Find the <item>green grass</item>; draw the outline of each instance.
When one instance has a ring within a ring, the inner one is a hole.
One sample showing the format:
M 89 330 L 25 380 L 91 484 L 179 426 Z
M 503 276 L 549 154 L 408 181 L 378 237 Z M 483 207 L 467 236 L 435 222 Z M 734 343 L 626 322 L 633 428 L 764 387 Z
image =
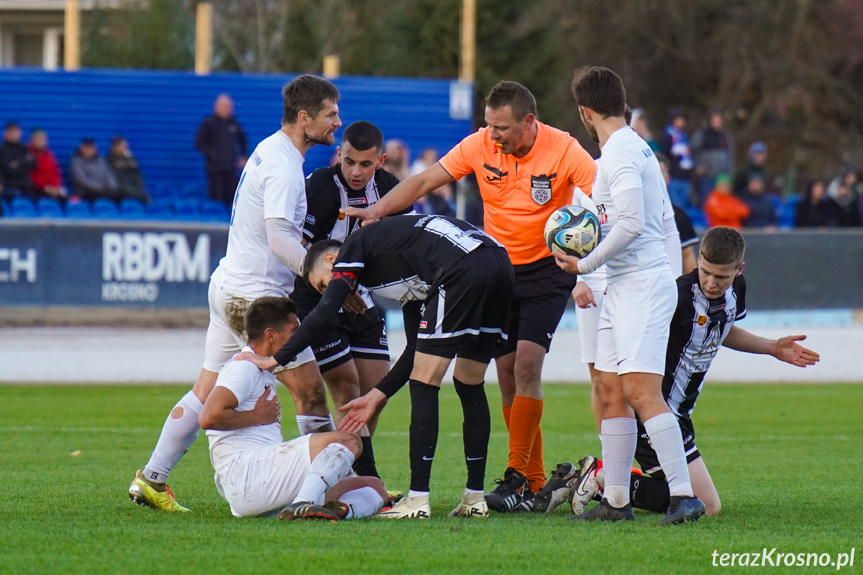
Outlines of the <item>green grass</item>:
M 659 516 L 640 512 L 631 524 L 580 524 L 567 521 L 568 510 L 559 509 L 552 515 L 494 515 L 486 521 L 449 519 L 445 514 L 455 505 L 464 483 L 460 409 L 452 386 L 441 393 L 441 431 L 432 481 L 432 519 L 425 522 L 386 522 L 366 520 L 336 524 L 300 524 L 261 519 L 234 519 L 214 487 L 205 437 L 201 436 L 170 478 L 179 501 L 195 511 L 191 514 L 164 514 L 131 504 L 125 493 L 135 471 L 146 463 L 167 412 L 185 391 L 182 387 L 78 386 L 0 386 L 0 573 L 56 572 L 73 573 L 406 573 L 472 572 L 479 573 L 691 573 L 712 571 L 713 551 L 742 553 L 777 547 L 778 552 L 839 554 L 861 545 L 863 453 L 863 385 L 716 385 L 707 387 L 695 415 L 698 443 L 724 504 L 721 516 L 682 526 L 658 528 Z M 547 467 L 600 450 L 589 409 L 589 387 L 547 384 L 543 427 Z M 375 443 L 379 469 L 390 487 L 408 489 L 408 394 L 400 393 L 385 410 Z M 505 467 L 507 444 L 495 386 L 488 386 L 494 421 L 486 489 Z M 863 548 L 848 571 L 861 571 Z M 793 568 L 797 572 L 835 570 L 828 568 Z M 285 435 L 296 434 L 295 426 L 287 424 Z

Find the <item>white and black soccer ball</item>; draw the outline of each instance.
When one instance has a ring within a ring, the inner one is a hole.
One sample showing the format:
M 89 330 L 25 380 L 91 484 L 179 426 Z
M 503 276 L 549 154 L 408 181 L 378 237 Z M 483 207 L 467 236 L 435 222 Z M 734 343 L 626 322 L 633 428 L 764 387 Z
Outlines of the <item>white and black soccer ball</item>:
M 547 220 L 544 230 L 545 241 L 550 251 L 580 257 L 585 257 L 597 246 L 601 239 L 601 230 L 599 220 L 593 212 L 579 206 L 571 205 L 556 210 Z

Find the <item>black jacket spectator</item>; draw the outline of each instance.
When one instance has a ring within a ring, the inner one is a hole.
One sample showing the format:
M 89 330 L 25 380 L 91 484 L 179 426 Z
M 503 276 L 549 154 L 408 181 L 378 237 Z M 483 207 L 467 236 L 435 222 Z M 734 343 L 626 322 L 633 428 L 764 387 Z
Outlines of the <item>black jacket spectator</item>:
M 113 171 L 118 184 L 120 197 L 136 199 L 144 203 L 148 203 L 150 199 L 137 160 L 129 150 L 127 141 L 121 137 L 117 136 L 112 139 L 111 149 L 107 157 L 107 161 Z
M 36 167 L 36 159 L 27 146 L 21 143 L 21 128 L 16 124 L 11 122 L 6 125 L 3 135 L 4 140 L 0 148 L 0 181 L 3 187 L 4 194 L 9 196 L 30 194 L 32 190 L 32 183 L 29 172 Z
M 797 204 L 795 216 L 795 227 L 838 227 L 841 223 L 842 214 L 838 204 L 827 195 L 825 186 L 823 182 L 817 181 L 810 185 L 801 201 Z
M 213 113 L 204 119 L 199 126 L 195 140 L 195 146 L 204 156 L 207 171 L 229 171 L 237 169 L 237 160 L 248 156 L 248 149 L 247 140 L 242 128 L 237 120 L 232 116 L 224 119 Z

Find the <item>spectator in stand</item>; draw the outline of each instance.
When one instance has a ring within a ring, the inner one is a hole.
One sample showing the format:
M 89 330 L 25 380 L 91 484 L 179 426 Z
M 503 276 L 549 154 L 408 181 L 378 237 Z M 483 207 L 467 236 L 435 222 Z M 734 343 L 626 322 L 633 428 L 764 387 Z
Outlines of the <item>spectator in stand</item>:
M 418 200 L 415 208 L 419 213 L 455 217 L 456 215 L 454 191 L 454 184 L 450 183 L 432 191 Z M 420 173 L 437 163 L 439 158 L 435 149 L 431 148 L 426 148 L 411 166 L 410 170 L 412 175 Z
M 732 194 L 730 177 L 725 173 L 717 177 L 714 189 L 708 197 L 704 207 L 705 217 L 709 227 L 726 226 L 741 229 L 744 219 L 750 215 L 750 209 L 743 201 Z
M 693 134 L 691 147 L 695 165 L 697 197 L 699 205 L 703 204 L 711 190 L 717 176 L 724 173 L 730 174 L 734 172 L 734 148 L 731 138 L 724 129 L 724 121 L 722 109 L 712 109 L 708 117 L 706 127 Z
M 849 166 L 844 169 L 841 175 L 833 180 L 827 188 L 827 193 L 836 203 L 840 210 L 840 225 L 844 227 L 855 227 L 861 225 L 863 202 L 860 198 L 859 183 L 858 173 L 854 168 Z
M 2 198 L 9 199 L 20 196 L 28 196 L 32 194 L 32 182 L 29 174 L 36 166 L 36 159 L 26 145 L 21 143 L 21 127 L 15 122 L 10 121 L 5 125 L 3 133 L 3 142 L 0 146 L 0 181 L 2 181 Z
M 741 196 L 745 193 L 752 175 L 759 175 L 766 184 L 767 180 L 766 163 L 768 155 L 768 150 L 765 142 L 757 141 L 752 144 L 749 149 L 747 164 L 742 167 L 736 174 L 733 183 L 733 190 L 736 195 Z
M 194 144 L 204 157 L 207 175 L 209 199 L 224 203 L 229 206 L 233 203 L 234 196 L 239 180 L 237 171 L 242 170 L 248 157 L 248 145 L 244 131 L 234 115 L 234 102 L 228 94 L 220 94 L 214 103 L 213 114 L 205 118 L 198 127 Z
M 128 142 L 124 137 L 117 135 L 112 138 L 109 152 L 106 160 L 113 171 L 119 187 L 119 195 L 120 199 L 130 198 L 135 199 L 143 203 L 149 203 L 150 199 L 138 162 L 129 149 Z
M 84 138 L 71 159 L 70 170 L 71 187 L 75 195 L 83 199 L 90 200 L 103 197 L 115 200 L 120 198 L 118 183 L 108 163 L 99 155 L 95 141 L 90 138 Z
M 46 132 L 41 129 L 35 129 L 31 132 L 28 144 L 28 148 L 36 160 L 36 164 L 29 174 L 32 184 L 33 196 L 38 197 L 51 197 L 63 200 L 67 195 L 67 191 L 62 182 L 60 167 L 55 155 L 48 146 L 48 140 Z
M 673 204 L 686 209 L 691 205 L 692 178 L 694 167 L 694 163 L 691 152 L 688 135 L 686 131 L 687 118 L 681 110 L 675 108 L 670 112 L 671 122 L 666 128 L 661 143 L 661 150 L 670 160 L 670 170 L 671 179 L 668 185 L 668 193 Z
M 661 152 L 660 144 L 657 142 L 651 131 L 647 122 L 645 111 L 640 108 L 635 108 L 631 113 L 630 127 L 646 142 L 655 153 Z
M 742 198 L 745 204 L 749 207 L 750 213 L 748 217 L 744 218 L 744 227 L 775 227 L 778 222 L 778 217 L 774 203 L 765 193 L 765 182 L 762 176 L 757 174 L 751 175 L 748 183 L 746 192 Z
M 797 204 L 795 218 L 795 227 L 839 227 L 841 219 L 841 212 L 837 203 L 826 194 L 826 186 L 822 180 L 814 180 L 808 187 L 801 201 Z
M 401 182 L 411 176 L 410 163 L 410 153 L 408 148 L 405 143 L 400 140 L 395 139 L 385 142 L 385 148 L 386 157 L 383 168 L 396 176 Z

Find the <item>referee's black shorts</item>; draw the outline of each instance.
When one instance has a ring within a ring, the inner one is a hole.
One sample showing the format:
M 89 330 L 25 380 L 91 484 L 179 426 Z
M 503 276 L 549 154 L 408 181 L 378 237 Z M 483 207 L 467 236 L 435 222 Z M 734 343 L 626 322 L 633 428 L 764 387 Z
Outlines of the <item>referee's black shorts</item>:
M 642 470 L 653 478 L 665 479 L 665 475 L 662 470 L 656 453 L 650 443 L 648 435 L 642 423 L 638 420 L 638 437 L 635 457 Z M 682 436 L 687 463 L 691 463 L 701 457 L 695 442 L 695 432 L 693 424 L 690 418 L 677 417 Z
M 418 333 L 416 351 L 436 356 L 452 358 L 456 356 L 485 363 L 489 363 L 501 341 L 506 339 L 514 280 L 513 268 L 505 249 L 500 247 L 484 246 L 474 250 L 444 272 L 440 279 L 432 286 L 426 299 Z
M 518 340 L 531 341 L 549 350 L 552 338 L 568 303 L 577 279 L 576 275 L 566 273 L 557 266 L 554 257 L 550 256 L 529 264 L 514 266 L 515 276 L 515 288 L 511 304 L 509 333 L 509 337 L 495 352 L 495 357 L 500 357 L 516 351 Z

